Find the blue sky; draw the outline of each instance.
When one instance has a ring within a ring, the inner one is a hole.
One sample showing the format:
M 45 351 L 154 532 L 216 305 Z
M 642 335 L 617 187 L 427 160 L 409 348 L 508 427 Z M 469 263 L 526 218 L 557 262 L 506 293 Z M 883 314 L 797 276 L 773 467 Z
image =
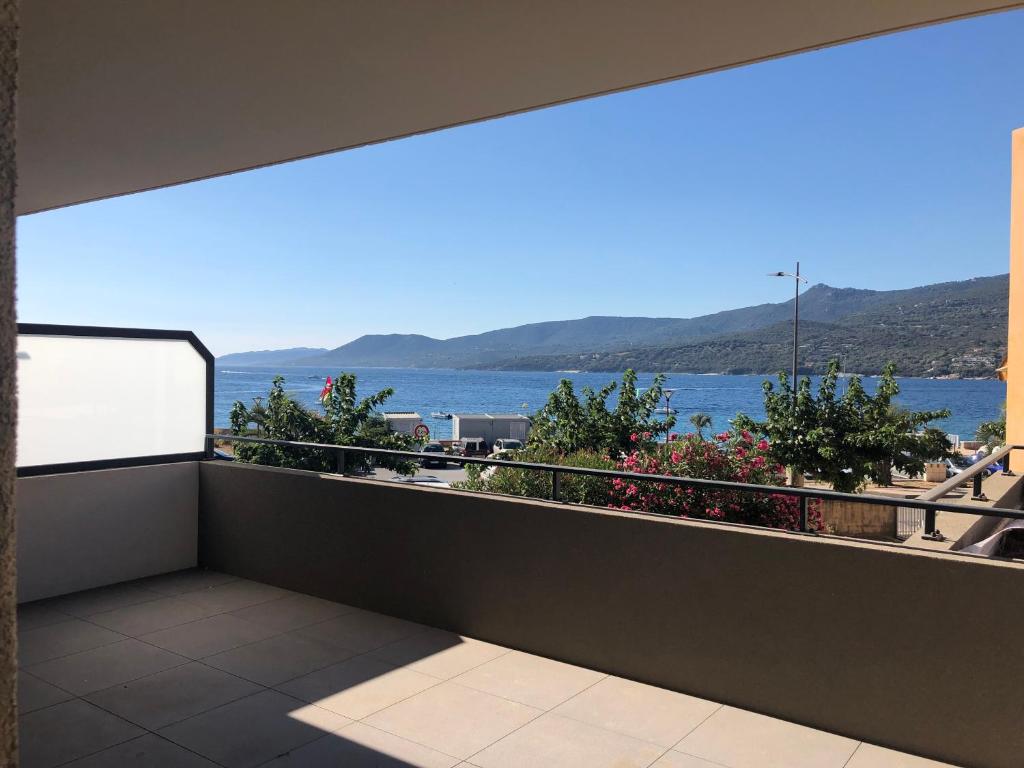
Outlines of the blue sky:
M 1009 132 L 1024 125 L 1024 92 L 1020 80 L 1020 41 L 1024 39 L 1024 11 L 1015 11 L 875 39 L 653 87 L 212 180 L 24 217 L 18 221 L 18 312 L 21 321 L 195 329 L 215 353 L 299 345 L 336 346 L 366 333 L 418 333 L 446 337 L 544 320 L 604 315 L 689 316 L 790 297 L 791 285 L 764 276 L 800 260 L 809 279 L 841 287 L 897 288 L 1008 271 Z

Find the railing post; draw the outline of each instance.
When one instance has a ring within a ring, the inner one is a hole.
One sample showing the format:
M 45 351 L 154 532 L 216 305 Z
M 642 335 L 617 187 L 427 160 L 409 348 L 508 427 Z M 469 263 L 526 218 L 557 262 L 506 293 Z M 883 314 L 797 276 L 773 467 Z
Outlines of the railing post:
M 344 450 L 339 449 L 335 452 L 336 468 L 336 473 L 344 476 L 346 467 L 346 456 Z
M 1012 454 L 1012 450 L 1007 452 L 1003 459 L 1003 470 L 1002 474 L 1005 476 L 1013 476 L 1014 474 L 1011 470 L 1010 462 L 1010 458 Z
M 925 509 L 924 526 L 925 531 L 924 534 L 927 537 L 934 537 L 936 530 L 936 511 L 933 509 Z
M 553 501 L 560 501 L 560 473 L 557 471 L 552 471 L 552 494 L 551 496 Z
M 977 501 L 986 501 L 988 500 L 982 489 L 983 472 L 978 472 L 973 479 L 973 489 L 972 500 Z
M 801 532 L 808 532 L 809 528 L 808 513 L 808 498 L 805 496 L 799 496 L 799 516 L 800 518 L 799 523 Z

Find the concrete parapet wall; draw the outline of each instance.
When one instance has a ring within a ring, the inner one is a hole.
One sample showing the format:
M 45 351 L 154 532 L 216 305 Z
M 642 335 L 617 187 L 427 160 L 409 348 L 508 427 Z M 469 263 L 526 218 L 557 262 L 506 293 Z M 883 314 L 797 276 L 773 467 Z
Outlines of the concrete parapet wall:
M 172 464 L 19 478 L 16 485 L 17 539 L 17 592 L 20 603 L 194 566 L 197 561 L 198 464 L 192 461 Z
M 1024 582 L 1024 566 L 935 552 L 689 521 L 667 520 L 573 506 L 214 462 L 200 465 L 200 560 L 209 567 L 424 623 L 917 754 L 968 766 L 1018 768 L 1024 749 L 1019 707 L 1024 670 L 991 650 L 994 643 L 1011 644 L 1024 634 L 1024 613 L 1016 609 Z

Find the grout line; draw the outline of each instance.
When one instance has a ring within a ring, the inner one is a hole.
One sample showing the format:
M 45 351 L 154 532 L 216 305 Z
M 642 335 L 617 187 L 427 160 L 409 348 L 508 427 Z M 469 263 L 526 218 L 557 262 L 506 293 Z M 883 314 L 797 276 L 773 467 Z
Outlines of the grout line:
M 605 674 L 597 680 L 548 710 L 541 709 L 539 714 L 508 733 L 507 733 L 473 753 L 468 757 L 464 759 L 464 762 L 468 762 L 485 750 L 516 733 L 545 715 L 546 714 L 552 714 L 554 709 L 574 699 L 609 677 L 609 675 Z M 522 702 L 515 702 L 521 704 L 522 706 Z
M 855 747 L 853 751 L 848 758 L 843 764 L 843 768 L 845 768 L 848 766 L 865 742 L 859 741 Z
M 670 749 L 676 750 L 682 742 L 692 734 L 712 717 L 724 709 L 725 705 L 718 702 L 718 706 L 678 740 Z M 703 699 L 705 701 L 709 701 L 711 700 Z

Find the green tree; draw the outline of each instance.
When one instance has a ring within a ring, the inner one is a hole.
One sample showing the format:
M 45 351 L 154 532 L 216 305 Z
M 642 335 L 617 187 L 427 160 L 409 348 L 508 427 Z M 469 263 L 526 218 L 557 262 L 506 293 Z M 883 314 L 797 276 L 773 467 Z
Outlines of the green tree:
M 892 466 L 912 473 L 922 471 L 924 461 L 945 455 L 950 450 L 941 431 L 926 427 L 930 421 L 950 416 L 948 411 L 911 412 L 894 407 L 892 401 L 899 391 L 892 364 L 886 366 L 875 397 L 868 395 L 859 376 L 849 377 L 845 393 L 837 397 L 839 362 L 832 360 L 823 376 L 815 398 L 809 377 L 800 379 L 795 393 L 786 375 L 781 372 L 777 390 L 770 381 L 763 384 L 766 419 L 761 423 L 741 414 L 735 420 L 736 426 L 763 434 L 768 438 L 772 459 L 801 472 L 810 472 L 839 491 L 852 492 L 861 489 L 869 477 L 877 482 L 891 483 Z
M 696 431 L 697 436 L 701 439 L 703 439 L 703 429 L 711 427 L 712 423 L 712 419 L 711 416 L 703 412 L 699 412 L 691 415 L 689 418 L 690 423 L 692 424 Z
M 614 380 L 597 391 L 585 386 L 581 389 L 582 402 L 569 379 L 563 379 L 549 397 L 548 402 L 534 416 L 529 440 L 531 444 L 545 446 L 565 456 L 581 451 L 597 452 L 606 455 L 616 454 L 633 448 L 637 438 L 649 442 L 671 429 L 675 424 L 674 416 L 663 421 L 656 418 L 658 405 L 663 396 L 664 374 L 656 376 L 650 388 L 641 393 L 637 391 L 635 370 L 629 369 L 623 375 L 621 385 Z M 608 409 L 607 399 L 618 389 L 618 401 L 614 409 Z
M 240 400 L 235 402 L 230 413 L 232 435 L 246 435 L 254 432 L 269 439 L 401 450 L 412 450 L 417 443 L 413 438 L 393 432 L 376 409 L 394 394 L 390 387 L 360 400 L 356 394 L 356 378 L 355 374 L 340 373 L 322 398 L 322 414 L 309 410 L 286 393 L 282 376 L 275 377 L 265 403 L 262 398 L 256 398 L 252 406 L 247 408 Z M 326 472 L 335 470 L 337 460 L 333 451 L 316 449 L 300 449 L 264 444 L 236 443 L 234 449 L 236 460 L 242 462 Z M 408 474 L 415 472 L 415 464 L 411 461 L 382 457 L 372 459 L 364 454 L 349 452 L 346 456 L 346 467 L 352 471 L 367 471 L 374 464 Z
M 986 443 L 991 448 L 989 449 L 1006 444 L 1006 405 L 1005 400 L 1001 407 L 1001 413 L 999 418 L 989 421 L 984 422 L 978 426 L 976 433 L 976 438 Z
M 466 465 L 467 480 L 452 486 L 459 489 L 544 499 L 552 498 L 552 478 L 549 472 L 501 467 L 484 469 L 479 465 Z M 612 470 L 616 468 L 616 461 L 595 452 L 581 451 L 566 455 L 549 446 L 533 444 L 517 455 L 517 460 L 534 463 L 555 464 L 565 466 Z M 611 489 L 611 481 L 604 478 L 567 474 L 560 475 L 559 499 L 569 503 L 607 506 Z

